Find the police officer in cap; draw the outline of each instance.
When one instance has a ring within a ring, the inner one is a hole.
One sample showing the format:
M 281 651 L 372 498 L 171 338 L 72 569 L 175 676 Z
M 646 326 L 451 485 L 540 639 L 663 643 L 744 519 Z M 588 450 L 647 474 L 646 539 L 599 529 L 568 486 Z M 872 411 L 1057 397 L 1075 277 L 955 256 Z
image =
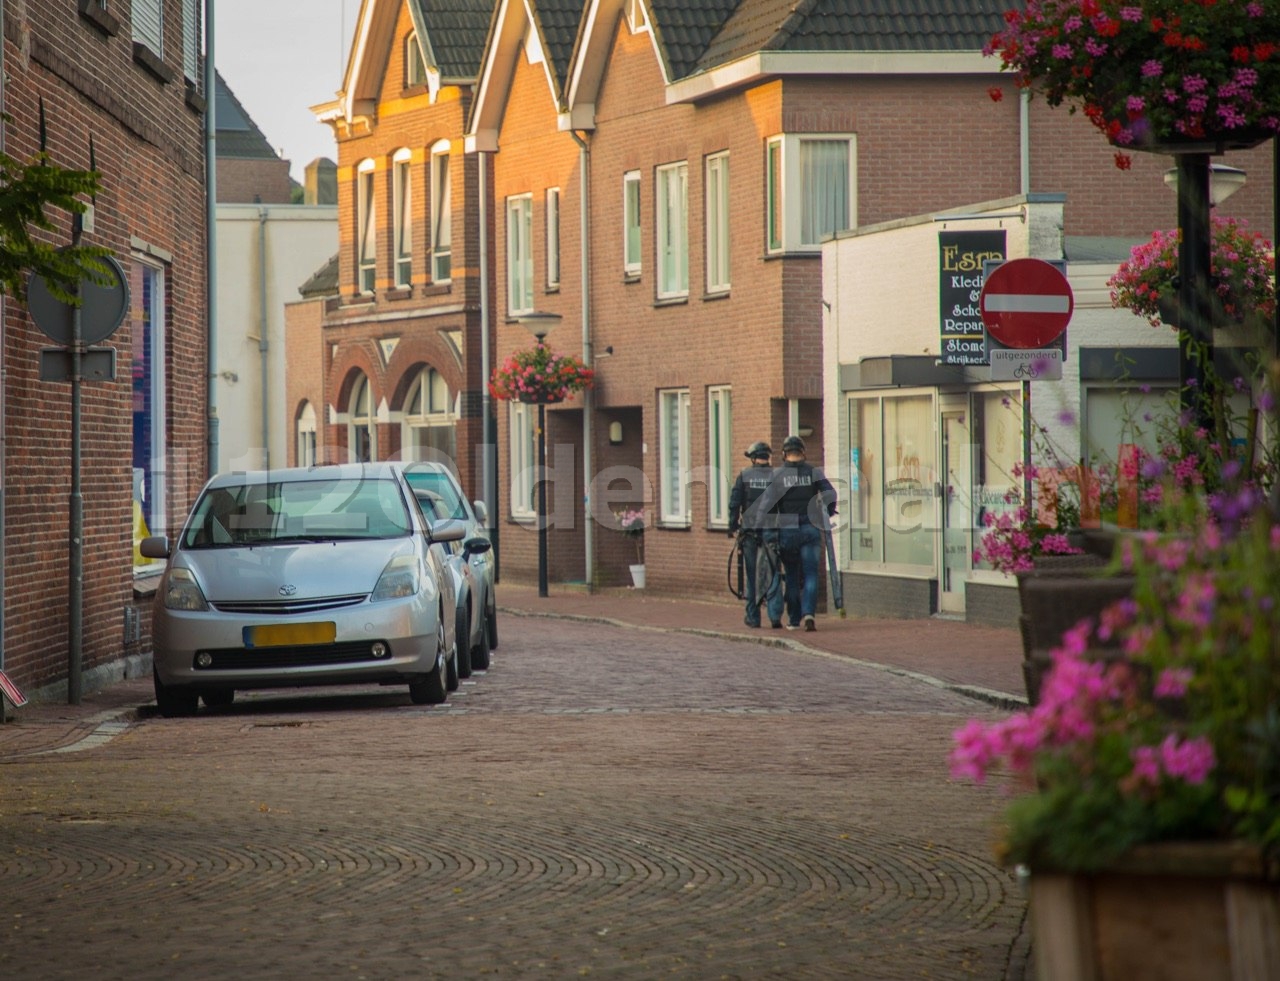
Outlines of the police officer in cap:
M 784 463 L 775 471 L 775 484 L 767 496 L 776 521 L 786 584 L 785 598 L 789 629 L 803 628 L 807 631 L 814 631 L 819 572 L 823 547 L 823 531 L 829 518 L 836 513 L 837 492 L 821 470 L 806 462 L 804 441 L 798 436 L 790 435 L 782 443 Z
M 774 525 L 765 494 L 772 484 L 774 472 L 770 464 L 772 448 L 764 441 L 756 441 L 744 453 L 752 464 L 740 471 L 732 488 L 729 500 L 729 537 L 740 534 L 739 543 L 745 564 L 746 580 L 744 586 L 745 612 L 744 623 L 750 627 L 761 627 L 760 603 L 765 604 L 772 627 L 780 629 L 783 603 L 777 557 L 778 532 Z

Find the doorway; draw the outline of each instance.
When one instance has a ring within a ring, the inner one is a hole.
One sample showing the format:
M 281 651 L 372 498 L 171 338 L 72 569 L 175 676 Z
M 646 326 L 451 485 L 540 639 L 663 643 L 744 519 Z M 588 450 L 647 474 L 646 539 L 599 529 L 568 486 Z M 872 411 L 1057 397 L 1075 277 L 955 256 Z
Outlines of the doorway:
M 966 396 L 940 399 L 941 433 L 941 461 L 942 485 L 940 489 L 942 542 L 939 575 L 939 611 L 945 613 L 965 613 L 965 584 L 968 577 L 973 546 L 972 465 L 973 446 L 971 419 Z

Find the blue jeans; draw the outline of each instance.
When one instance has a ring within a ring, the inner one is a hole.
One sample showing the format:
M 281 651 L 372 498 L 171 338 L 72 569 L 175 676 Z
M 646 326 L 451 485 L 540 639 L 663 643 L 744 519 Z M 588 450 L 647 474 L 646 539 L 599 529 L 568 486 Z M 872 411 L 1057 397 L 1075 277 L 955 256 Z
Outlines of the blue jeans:
M 804 616 L 813 616 L 816 612 L 819 570 L 823 548 L 822 532 L 816 527 L 806 522 L 794 527 L 784 527 L 779 531 L 783 566 L 785 570 L 785 599 L 789 622 L 793 626 L 798 626 Z
M 780 622 L 783 608 L 783 600 L 780 581 L 781 567 L 777 560 L 778 532 L 774 530 L 752 533 L 747 531 L 742 535 L 741 544 L 745 568 L 744 594 L 746 622 L 752 625 L 760 625 L 760 604 L 764 602 L 770 622 Z M 757 589 L 758 572 L 765 580 L 761 589 Z M 771 547 L 772 555 L 764 554 L 766 547 Z

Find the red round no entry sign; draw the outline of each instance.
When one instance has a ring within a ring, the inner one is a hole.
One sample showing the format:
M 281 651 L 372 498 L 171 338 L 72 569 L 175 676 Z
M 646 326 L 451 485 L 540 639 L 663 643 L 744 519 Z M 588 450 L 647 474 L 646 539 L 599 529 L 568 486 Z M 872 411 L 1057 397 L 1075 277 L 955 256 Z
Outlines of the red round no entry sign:
M 1060 336 L 1069 323 L 1074 307 L 1073 293 L 1066 277 L 1053 265 L 1041 259 L 1019 258 L 1002 263 L 986 278 L 980 296 L 980 312 L 983 322 L 991 336 L 1008 347 L 1025 349 L 1046 347 Z

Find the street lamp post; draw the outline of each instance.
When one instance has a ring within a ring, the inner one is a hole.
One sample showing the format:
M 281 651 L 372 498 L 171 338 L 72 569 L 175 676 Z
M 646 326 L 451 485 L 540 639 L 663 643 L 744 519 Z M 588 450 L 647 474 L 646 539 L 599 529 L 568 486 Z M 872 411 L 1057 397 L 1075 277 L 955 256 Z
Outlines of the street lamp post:
M 548 596 L 548 548 L 547 537 L 546 470 L 545 397 L 538 400 L 537 465 L 538 584 L 538 596 L 544 598 Z M 560 314 L 531 312 L 514 318 L 531 332 L 540 346 L 543 342 L 552 327 L 562 319 Z

